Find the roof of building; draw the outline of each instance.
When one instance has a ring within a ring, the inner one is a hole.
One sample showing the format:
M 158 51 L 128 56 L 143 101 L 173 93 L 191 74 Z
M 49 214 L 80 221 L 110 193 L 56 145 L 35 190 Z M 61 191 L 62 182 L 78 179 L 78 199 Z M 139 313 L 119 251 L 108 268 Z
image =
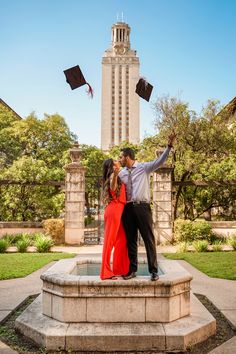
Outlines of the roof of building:
M 22 119 L 22 117 L 17 114 L 5 101 L 0 98 L 0 105 L 2 105 L 12 112 L 18 119 Z
M 228 104 L 223 107 L 223 108 L 219 113 L 219 115 L 223 114 L 226 115 L 227 118 L 233 117 L 236 112 L 236 97 L 234 97 Z

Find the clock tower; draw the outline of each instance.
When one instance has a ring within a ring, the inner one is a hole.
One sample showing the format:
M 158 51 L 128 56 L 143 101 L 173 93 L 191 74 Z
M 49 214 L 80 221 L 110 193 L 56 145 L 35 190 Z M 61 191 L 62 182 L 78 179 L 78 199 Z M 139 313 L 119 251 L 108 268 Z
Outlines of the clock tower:
M 102 106 L 101 129 L 101 146 L 104 151 L 109 150 L 112 146 L 120 144 L 123 141 L 128 141 L 134 143 L 139 143 L 139 96 L 135 93 L 136 85 L 139 80 L 139 59 L 136 54 L 136 51 L 131 49 L 130 44 L 130 29 L 129 25 L 123 22 L 118 22 L 112 26 L 111 47 L 105 51 L 102 60 Z

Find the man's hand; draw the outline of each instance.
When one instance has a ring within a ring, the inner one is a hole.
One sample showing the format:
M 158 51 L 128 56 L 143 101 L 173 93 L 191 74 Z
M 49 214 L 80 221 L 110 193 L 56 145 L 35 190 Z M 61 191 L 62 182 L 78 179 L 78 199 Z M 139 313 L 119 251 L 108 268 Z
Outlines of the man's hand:
M 173 132 L 169 135 L 168 140 L 168 146 L 171 147 L 173 146 L 174 141 L 176 137 L 176 136 L 175 132 Z
M 120 171 L 120 167 L 121 167 L 119 162 L 118 161 L 114 161 L 113 164 L 113 171 L 115 176 L 117 176 L 118 175 Z

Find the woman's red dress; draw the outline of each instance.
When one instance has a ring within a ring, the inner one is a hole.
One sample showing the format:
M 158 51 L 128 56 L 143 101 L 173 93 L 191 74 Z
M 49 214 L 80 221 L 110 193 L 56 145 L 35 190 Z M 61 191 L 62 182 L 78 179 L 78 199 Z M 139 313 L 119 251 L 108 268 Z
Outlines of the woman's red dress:
M 128 251 L 126 241 L 126 237 L 124 229 L 121 218 L 126 201 L 125 185 L 122 182 L 121 186 L 120 195 L 117 199 L 115 193 L 110 190 L 111 196 L 112 194 L 112 199 L 105 209 L 104 219 L 105 223 L 104 237 L 104 241 L 102 258 L 102 262 L 100 276 L 102 280 L 111 278 L 114 276 L 119 276 L 128 273 L 129 269 L 129 264 Z M 113 258 L 113 263 L 111 269 L 111 253 L 114 247 Z

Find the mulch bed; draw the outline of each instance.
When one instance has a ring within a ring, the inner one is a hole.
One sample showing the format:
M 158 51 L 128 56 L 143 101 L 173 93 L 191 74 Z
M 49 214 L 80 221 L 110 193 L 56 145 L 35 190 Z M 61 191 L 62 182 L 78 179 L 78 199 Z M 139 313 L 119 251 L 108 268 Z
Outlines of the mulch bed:
M 0 323 L 0 339 L 20 354 L 47 354 L 48 352 L 41 348 L 39 348 L 31 341 L 25 337 L 20 334 L 16 332 L 14 326 L 15 320 L 29 305 L 38 295 L 30 297 L 17 309 L 11 313 L 11 314 L 4 322 Z M 216 347 L 217 347 L 236 335 L 236 329 L 233 329 L 231 325 L 221 312 L 204 296 L 199 294 L 195 294 L 201 302 L 213 316 L 216 320 L 216 335 L 211 337 L 207 340 L 190 348 L 184 353 L 199 354 L 204 354 L 208 353 Z M 152 354 L 155 352 L 135 352 L 135 354 Z M 58 352 L 52 352 L 61 354 L 72 353 L 70 352 L 62 351 L 58 350 Z M 171 352 L 164 352 L 166 353 L 158 353 L 160 354 L 167 354 Z M 72 352 L 78 354 L 82 352 L 80 352 Z M 116 354 L 114 351 L 112 354 Z M 130 351 L 129 354 L 133 354 Z M 155 354 L 158 354 L 156 351 Z M 92 354 L 91 352 L 88 354 Z

